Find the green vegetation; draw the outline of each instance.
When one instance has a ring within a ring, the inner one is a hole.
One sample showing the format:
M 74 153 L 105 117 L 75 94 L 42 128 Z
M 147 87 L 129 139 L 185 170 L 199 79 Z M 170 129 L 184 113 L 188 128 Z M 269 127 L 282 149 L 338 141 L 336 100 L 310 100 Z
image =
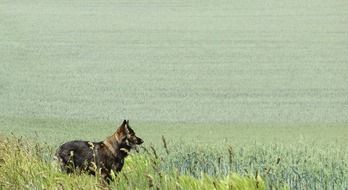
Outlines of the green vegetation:
M 216 125 L 213 129 L 206 125 L 195 124 L 180 126 L 174 124 L 170 125 L 158 125 L 134 124 L 133 127 L 140 137 L 145 137 L 145 146 L 140 153 L 134 155 L 126 160 L 127 165 L 122 173 L 127 175 L 120 174 L 116 183 L 112 184 L 111 187 L 148 187 L 150 179 L 155 187 L 167 188 L 179 186 L 185 189 L 193 187 L 198 189 L 205 188 L 210 189 L 212 185 L 220 185 L 227 188 L 229 184 L 234 184 L 242 189 L 248 189 L 248 185 L 255 185 L 255 175 L 257 174 L 266 188 L 315 189 L 343 189 L 347 187 L 348 175 L 348 148 L 345 135 L 348 129 L 344 126 L 311 126 L 295 127 L 273 126 L 259 126 L 261 130 L 256 126 L 223 126 L 227 124 Z M 57 120 L 27 120 L 13 120 L 9 123 L 3 122 L 1 126 L 12 125 L 14 130 L 35 142 L 39 140 L 41 145 L 34 143 L 19 146 L 24 155 L 29 154 L 26 159 L 35 159 L 29 163 L 37 164 L 37 160 L 42 160 L 41 166 L 19 166 L 17 173 L 23 173 L 22 168 L 36 168 L 32 175 L 27 174 L 23 176 L 22 182 L 15 184 L 22 185 L 27 181 L 33 180 L 37 188 L 42 181 L 44 187 L 55 187 L 58 183 L 56 179 L 62 179 L 64 187 L 77 187 L 76 184 L 85 184 L 89 188 L 99 188 L 100 181 L 87 176 L 68 176 L 60 173 L 56 164 L 52 164 L 54 150 L 61 142 L 71 139 L 102 140 L 116 128 L 111 125 L 73 121 L 65 123 Z M 7 174 L 15 164 L 28 164 L 28 160 L 20 160 L 15 149 L 10 149 L 5 153 L 13 157 L 0 155 L 8 166 L 1 166 L 0 170 L 9 170 L 3 173 L 4 181 L 15 180 L 6 178 L 7 175 L 18 179 L 15 174 Z M 56 176 L 45 182 L 41 179 L 33 179 L 39 170 L 46 171 L 48 176 Z M 219 135 L 223 135 L 228 130 L 241 136 L 227 136 L 234 139 L 219 140 Z M 266 131 L 272 129 L 272 135 L 284 138 L 278 141 L 273 138 L 267 138 L 267 134 L 258 134 L 258 131 Z M 52 126 L 52 131 L 34 131 L 36 125 L 38 130 L 46 125 Z M 185 132 L 185 138 L 179 138 L 183 133 L 174 131 L 187 129 L 191 132 Z M 65 127 L 73 133 L 64 137 L 65 131 L 60 129 Z M 16 147 L 16 141 L 11 141 L 14 145 L 7 145 L 7 147 Z M 297 130 L 298 137 L 290 133 L 294 130 Z M 80 183 L 80 180 L 89 180 L 89 182 Z M 162 139 L 162 134 L 167 134 L 166 138 Z M 30 157 L 33 155 L 41 155 L 38 157 Z M 94 133 L 92 129 L 98 129 Z M 252 137 L 257 137 L 253 141 Z M 204 144 L 204 138 L 207 138 Z
M 205 175 L 198 179 L 188 175 L 183 175 L 173 169 L 167 173 L 158 170 L 160 166 L 161 161 L 157 158 L 153 156 L 144 154 L 140 155 L 130 156 L 127 160 L 126 164 L 122 172 L 116 177 L 114 182 L 109 185 L 105 184 L 99 177 L 94 177 L 86 175 L 78 175 L 74 174 L 69 176 L 59 171 L 57 163 L 50 159 L 52 151 L 49 147 L 36 144 L 30 144 L 20 139 L 10 139 L 0 140 L 0 188 L 3 189 L 108 189 L 112 188 L 119 189 L 195 189 L 199 190 L 204 189 L 208 190 L 216 188 L 219 189 L 265 189 L 265 185 L 260 176 L 239 177 L 238 175 L 232 174 L 219 178 Z
M 347 136 L 348 130 L 347 124 L 316 124 L 312 123 L 308 124 L 290 123 L 272 123 L 268 124 L 264 123 L 204 123 L 172 122 L 143 122 L 130 119 L 130 124 L 135 130 L 137 134 L 144 139 L 147 145 L 152 144 L 156 146 L 162 144 L 161 136 L 165 136 L 170 141 L 182 142 L 182 144 L 211 146 L 210 148 L 233 145 L 239 147 L 248 147 L 257 144 L 277 144 L 286 146 L 295 145 L 301 143 L 316 146 L 325 146 L 328 144 L 336 143 L 343 147 L 348 145 L 348 140 Z M 107 121 L 103 122 L 96 121 L 63 119 L 0 117 L 0 132 L 7 135 L 14 134 L 17 136 L 21 136 L 56 146 L 68 140 L 81 139 L 86 139 L 95 141 L 99 141 L 112 134 L 121 123 L 123 118 L 112 122 Z
M 169 189 L 174 187 L 203 189 L 237 187 L 241 189 L 255 188 L 257 181 L 260 188 L 295 189 L 348 189 L 348 159 L 348 82 L 347 78 L 348 62 L 348 13 L 348 3 L 341 1 L 307 1 L 299 0 L 239 1 L 177 0 L 171 1 L 149 0 L 58 0 L 0 0 L 0 136 L 7 137 L 12 133 L 17 137 L 23 136 L 23 143 L 13 139 L 1 141 L 0 158 L 0 189 L 61 189 L 80 188 L 99 189 L 108 188 L 95 177 L 62 174 L 52 160 L 54 149 L 61 143 L 72 139 L 101 140 L 112 133 L 123 119 L 129 119 L 137 134 L 145 140 L 145 150 L 129 158 L 125 169 L 118 177 L 112 188 L 140 188 L 147 187 Z M 163 148 L 162 135 L 167 139 L 168 149 Z M 158 154 L 156 159 L 151 147 L 155 148 Z
M 298 0 L 239 1 L 179 0 L 167 2 L 156 0 L 145 0 L 141 2 L 134 0 L 72 0 L 38 0 L 34 2 L 23 0 L 0 0 L 0 115 L 13 117 L 46 118 L 110 121 L 126 118 L 133 120 L 152 122 L 253 122 L 310 122 L 323 123 L 348 121 L 347 103 L 348 85 L 347 75 L 348 47 L 347 2 L 320 0 L 313 2 Z

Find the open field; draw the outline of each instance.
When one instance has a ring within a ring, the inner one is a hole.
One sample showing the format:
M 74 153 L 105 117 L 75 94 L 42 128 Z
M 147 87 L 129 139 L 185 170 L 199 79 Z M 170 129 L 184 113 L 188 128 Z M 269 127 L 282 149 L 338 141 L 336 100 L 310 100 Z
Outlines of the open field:
M 331 1 L 320 0 L 316 1 L 289 0 L 285 2 L 273 1 L 242 1 L 237 2 L 223 1 L 177 1 L 165 2 L 152 0 L 142 1 L 81 1 L 14 1 L 0 0 L 0 115 L 7 116 L 113 121 L 126 118 L 142 121 L 231 122 L 348 122 L 348 82 L 347 77 L 348 63 L 348 4 L 345 0 Z
M 325 145 L 333 143 L 348 147 L 348 124 L 252 124 L 200 123 L 179 123 L 181 122 L 172 123 L 144 122 L 130 121 L 131 125 L 136 131 L 146 142 L 149 146 L 151 144 L 157 146 L 162 144 L 162 135 L 170 141 L 180 142 L 190 145 L 206 145 L 215 147 L 233 145 L 244 147 L 245 146 L 252 146 L 255 144 L 277 144 L 292 145 L 300 143 L 318 145 Z M 47 143 L 51 145 L 57 145 L 67 140 L 80 139 L 86 139 L 96 141 L 102 140 L 114 132 L 120 124 L 122 120 L 115 122 L 93 122 L 73 120 L 43 119 L 13 118 L 0 117 L 0 129 L 3 134 L 9 135 L 12 133 L 18 136 L 22 136 L 43 143 Z
M 155 166 L 150 164 L 155 159 L 144 151 L 130 158 L 125 173 L 135 180 L 129 181 L 122 174 L 112 188 L 147 187 L 152 177 L 155 185 L 169 189 L 173 186 L 184 188 L 211 189 L 215 185 L 228 190 L 230 184 L 240 185 L 239 189 L 255 188 L 256 182 L 263 188 L 320 189 L 348 189 L 348 2 L 344 0 L 326 1 L 297 0 L 275 1 L 207 1 L 185 0 L 165 1 L 151 0 L 139 1 L 45 0 L 0 0 L 0 188 L 25 188 L 29 189 L 75 188 L 80 184 L 86 184 L 82 188 L 100 189 L 104 188 L 96 178 L 62 175 L 52 162 L 53 150 L 61 143 L 72 139 L 101 140 L 112 133 L 123 119 L 129 119 L 137 134 L 145 140 L 145 147 L 154 146 L 161 158 Z M 23 136 L 26 143 L 21 147 L 17 140 L 3 141 L 12 133 L 17 137 Z M 170 154 L 166 153 L 162 145 L 162 135 L 167 139 Z M 158 176 L 157 169 L 163 173 L 167 182 Z M 152 176 L 144 177 L 144 172 Z M 11 149 L 12 144 L 19 148 Z

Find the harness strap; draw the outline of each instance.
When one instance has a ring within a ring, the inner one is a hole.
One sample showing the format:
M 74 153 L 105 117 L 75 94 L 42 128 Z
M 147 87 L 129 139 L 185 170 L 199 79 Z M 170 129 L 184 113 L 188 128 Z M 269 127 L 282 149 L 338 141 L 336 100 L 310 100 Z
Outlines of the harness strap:
M 104 144 L 111 153 L 115 156 L 117 156 L 117 154 L 113 146 L 111 146 L 113 145 L 109 143 L 108 139 L 107 139 L 103 142 Z M 116 140 L 117 143 L 119 143 L 119 139 L 118 139 L 117 135 L 113 135 Z
M 112 155 L 116 156 L 116 152 L 112 145 L 106 140 L 103 142 L 104 144 L 107 148 L 112 154 Z

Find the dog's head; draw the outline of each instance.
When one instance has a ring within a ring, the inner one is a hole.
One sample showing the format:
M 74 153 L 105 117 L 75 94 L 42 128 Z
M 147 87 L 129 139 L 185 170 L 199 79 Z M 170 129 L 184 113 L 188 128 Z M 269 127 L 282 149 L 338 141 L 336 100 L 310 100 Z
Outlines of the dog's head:
M 132 150 L 133 149 L 137 149 L 137 145 L 141 145 L 144 141 L 141 138 L 137 137 L 134 131 L 129 125 L 129 120 L 124 120 L 120 127 L 117 129 L 116 133 L 118 141 L 119 141 L 120 147 L 125 149 L 128 151 Z

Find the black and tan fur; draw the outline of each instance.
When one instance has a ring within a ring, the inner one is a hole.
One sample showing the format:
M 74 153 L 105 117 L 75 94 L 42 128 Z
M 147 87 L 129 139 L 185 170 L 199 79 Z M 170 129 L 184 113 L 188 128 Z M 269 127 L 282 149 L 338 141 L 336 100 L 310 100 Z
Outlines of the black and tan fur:
M 56 152 L 56 156 L 60 164 L 63 171 L 70 173 L 77 171 L 82 172 L 86 172 L 90 174 L 95 175 L 99 171 L 101 175 L 108 183 L 112 179 L 111 174 L 112 170 L 115 174 L 120 172 L 124 164 L 124 161 L 128 154 L 131 149 L 136 149 L 136 146 L 142 144 L 143 140 L 135 135 L 135 133 L 129 125 L 129 120 L 124 120 L 120 127 L 116 131 L 115 133 L 104 140 L 105 141 L 97 142 L 81 141 L 79 140 L 67 142 L 61 145 Z

